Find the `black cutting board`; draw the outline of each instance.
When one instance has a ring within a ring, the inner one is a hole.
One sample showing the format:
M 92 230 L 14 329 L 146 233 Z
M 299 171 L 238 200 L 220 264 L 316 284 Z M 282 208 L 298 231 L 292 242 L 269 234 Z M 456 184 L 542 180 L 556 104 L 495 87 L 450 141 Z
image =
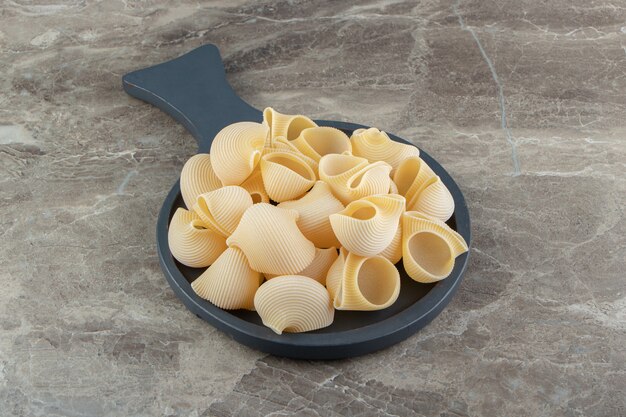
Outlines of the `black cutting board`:
M 168 248 L 168 224 L 176 209 L 184 206 L 178 180 L 166 198 L 160 211 L 157 223 L 157 249 L 163 273 L 173 290 L 189 310 L 238 341 L 253 348 L 276 355 L 304 359 L 335 359 L 357 356 L 387 347 L 407 338 L 429 323 L 449 303 L 460 283 L 468 262 L 469 252 L 457 257 L 454 269 L 448 278 L 433 284 L 421 284 L 410 279 L 405 272 L 400 261 L 397 265 L 401 275 L 401 289 L 399 299 L 390 308 L 372 312 L 337 311 L 332 326 L 308 333 L 278 335 L 264 326 L 256 312 L 241 310 L 228 311 L 223 310 L 200 298 L 193 292 L 190 283 L 205 270 L 190 268 L 176 262 Z M 262 112 L 245 103 L 232 89 L 226 79 L 222 59 L 216 46 L 208 44 L 170 61 L 126 74 L 123 78 L 123 87 L 128 94 L 156 106 L 184 125 L 197 141 L 200 153 L 208 153 L 215 134 L 231 123 L 242 121 L 262 122 Z M 449 189 L 455 201 L 455 212 L 447 224 L 463 236 L 469 246 L 471 241 L 469 212 L 462 193 L 452 178 L 441 165 L 420 148 L 420 156 L 435 172 Z M 319 125 L 335 127 L 350 135 L 353 130 L 367 126 L 337 121 L 315 120 Z M 404 143 L 408 142 L 390 133 L 391 139 Z M 280 103 L 268 103 L 286 112 L 290 109 L 281 109 Z

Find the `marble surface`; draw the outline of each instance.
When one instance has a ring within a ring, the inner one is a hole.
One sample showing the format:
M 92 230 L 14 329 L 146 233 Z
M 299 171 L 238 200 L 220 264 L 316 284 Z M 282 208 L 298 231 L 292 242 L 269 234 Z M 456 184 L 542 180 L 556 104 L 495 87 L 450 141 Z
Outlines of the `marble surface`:
M 449 0 L 279 1 L 255 3 L 243 1 L 92 1 L 0 0 L 0 416 L 259 416 L 263 415 L 350 416 L 626 416 L 626 218 L 626 2 L 603 0 Z M 161 274 L 155 250 L 156 211 L 196 145 L 188 132 L 158 110 L 123 93 L 120 78 L 125 72 L 167 60 L 210 41 L 221 47 L 231 84 L 250 104 L 378 126 L 406 138 L 427 150 L 453 174 L 468 199 L 473 222 L 474 245 L 467 276 L 451 305 L 422 332 L 385 351 L 347 361 L 300 362 L 268 356 L 237 344 L 188 312 L 172 292 Z

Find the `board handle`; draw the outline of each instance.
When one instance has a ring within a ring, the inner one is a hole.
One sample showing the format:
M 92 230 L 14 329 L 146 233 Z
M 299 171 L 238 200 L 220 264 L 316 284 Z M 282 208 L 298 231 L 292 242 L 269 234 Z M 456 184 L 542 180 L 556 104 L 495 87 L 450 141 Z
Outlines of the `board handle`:
M 218 48 L 212 44 L 207 44 L 170 61 L 126 74 L 122 78 L 124 90 L 130 95 L 156 106 L 182 124 L 194 137 L 198 144 L 198 152 L 209 152 L 213 138 L 224 127 L 237 121 L 250 121 L 261 122 L 262 113 L 241 99 L 233 90 L 226 79 L 224 67 Z

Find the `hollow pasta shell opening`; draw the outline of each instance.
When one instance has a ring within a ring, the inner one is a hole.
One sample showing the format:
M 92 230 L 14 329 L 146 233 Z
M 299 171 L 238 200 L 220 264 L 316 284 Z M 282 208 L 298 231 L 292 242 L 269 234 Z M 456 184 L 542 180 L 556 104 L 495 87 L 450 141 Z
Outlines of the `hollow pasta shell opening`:
M 329 154 L 342 154 L 345 152 L 351 153 L 352 147 L 350 140 L 347 135 L 338 129 L 330 127 L 316 127 L 303 130 L 297 138 L 292 141 L 299 151 L 311 158 L 319 162 L 322 156 Z
M 313 186 L 317 178 L 315 173 L 307 163 L 297 155 L 290 152 L 278 151 L 264 155 L 261 161 L 261 172 L 265 188 L 271 200 L 279 202 L 290 200 L 301 197 L 305 193 Z
M 199 196 L 193 209 L 206 225 L 223 236 L 228 237 L 233 233 L 245 211 L 254 204 L 251 195 L 244 188 L 237 186 L 226 186 L 221 188 Z

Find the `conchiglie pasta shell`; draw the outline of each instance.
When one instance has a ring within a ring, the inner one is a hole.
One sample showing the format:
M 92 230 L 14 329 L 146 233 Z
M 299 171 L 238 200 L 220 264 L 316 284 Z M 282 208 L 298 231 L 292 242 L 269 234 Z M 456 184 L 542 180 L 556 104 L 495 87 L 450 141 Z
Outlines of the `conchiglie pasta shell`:
M 318 162 L 322 156 L 329 154 L 336 154 L 351 153 L 352 149 L 351 142 L 347 135 L 338 129 L 330 127 L 315 127 L 303 130 L 298 137 L 291 142 L 296 146 L 299 151 Z
M 407 205 L 407 209 L 411 211 L 418 211 L 436 218 L 445 222 L 451 217 L 454 212 L 455 206 L 453 197 L 447 188 L 438 176 L 427 181 L 425 185 L 413 198 Z
M 250 195 L 254 204 L 262 202 L 267 203 L 270 201 L 269 196 L 265 190 L 260 169 L 256 169 L 241 185 Z
M 178 208 L 174 214 L 171 220 L 168 231 L 168 242 L 170 250 L 175 259 L 187 266 L 196 268 L 205 267 L 213 263 L 226 248 L 226 243 L 224 237 L 207 228 L 207 227 L 194 212 L 187 211 L 183 208 Z
M 243 214 L 253 203 L 252 197 L 244 188 L 237 186 L 227 186 L 199 196 L 196 204 L 193 209 L 206 225 L 226 238 L 231 235 L 237 226 Z
M 223 186 L 212 167 L 209 154 L 196 154 L 187 160 L 180 174 L 180 186 L 182 197 L 187 208 L 191 210 L 196 201 L 197 197 L 201 194 L 215 190 Z
M 339 246 L 339 242 L 333 231 L 330 223 L 329 216 L 344 209 L 343 204 L 332 195 L 329 185 L 322 181 L 317 181 L 312 189 L 303 197 L 298 200 L 282 202 L 277 206 L 281 208 L 295 210 L 300 214 L 297 223 L 300 230 L 306 238 L 313 242 L 316 247 L 322 248 L 326 248 L 334 246 Z
M 227 244 L 232 247 L 238 247 L 243 251 L 253 269 L 262 273 L 273 274 L 295 274 L 307 267 L 313 260 L 315 256 L 315 246 L 301 233 L 296 224 L 298 213 L 294 210 L 279 208 L 263 202 L 252 206 L 244 214 L 234 233 L 227 240 Z
M 389 260 L 394 264 L 400 261 L 402 257 L 402 220 L 400 217 L 397 230 L 391 242 L 379 255 Z
M 354 155 L 366 158 L 369 162 L 382 161 L 386 162 L 391 165 L 394 170 L 398 168 L 399 164 L 408 157 L 419 156 L 419 149 L 414 146 L 401 143 L 392 140 L 386 133 L 375 128 L 357 129 L 350 138 L 352 145 Z
M 406 159 L 400 163 L 393 176 L 393 180 L 398 190 L 398 194 L 405 196 L 407 200 L 407 206 L 423 188 L 427 182 L 437 176 L 434 172 L 422 159 L 417 156 L 413 156 Z
M 393 304 L 397 299 L 400 291 L 400 278 L 398 270 L 389 260 L 381 256 L 369 257 L 363 257 L 343 251 L 330 268 L 327 277 L 327 288 L 334 302 L 335 308 L 339 310 L 359 310 L 363 311 L 378 310 L 386 308 Z
M 331 324 L 334 318 L 334 310 L 327 290 L 318 282 L 308 277 L 297 275 L 283 275 L 270 280 L 261 285 L 254 298 L 254 305 L 264 324 L 278 334 L 285 332 L 293 333 L 310 331 L 326 327 Z
M 225 127 L 216 135 L 212 143 L 210 153 L 211 159 L 211 163 L 215 173 L 224 185 L 239 185 L 245 181 L 250 175 L 260 160 L 263 147 L 268 136 L 268 128 L 262 124 L 251 122 L 238 122 Z
M 402 239 L 403 257 L 403 264 L 408 275 L 417 282 L 428 283 L 439 281 L 449 276 L 454 266 L 456 257 L 468 250 L 468 246 L 462 237 L 443 222 L 438 219 L 413 211 L 403 214 L 403 235 Z
M 342 211 L 330 216 L 331 226 L 341 245 L 350 252 L 360 256 L 373 256 L 379 254 L 391 244 L 396 234 L 400 218 L 405 208 L 405 198 L 395 194 L 385 194 L 366 197 L 352 202 Z
M 270 128 L 270 145 L 272 144 L 274 139 L 280 136 L 284 137 L 288 140 L 292 140 L 298 137 L 301 131 L 307 128 L 315 127 L 318 125 L 307 117 L 302 115 L 289 115 L 280 113 L 268 106 L 263 112 L 264 124 Z
M 330 248 L 322 249 L 316 248 L 316 252 L 315 257 L 309 266 L 308 266 L 303 270 L 298 273 L 298 275 L 306 276 L 315 280 L 325 286 L 327 272 L 338 256 L 336 247 L 332 247 Z M 272 279 L 280 275 L 264 274 L 267 279 Z
M 347 204 L 355 200 L 368 196 L 378 194 L 385 194 L 389 192 L 391 180 L 389 176 L 391 170 L 391 166 L 384 162 L 376 162 L 369 165 L 366 159 L 349 155 L 330 154 L 320 158 L 319 171 L 320 179 L 328 183 L 332 189 L 333 193 L 343 204 Z
M 191 284 L 194 291 L 202 298 L 223 309 L 243 309 L 254 310 L 254 297 L 262 279 L 259 273 L 251 269 L 243 253 L 238 248 L 227 248 L 212 265 Z
M 316 174 L 304 160 L 294 153 L 283 151 L 276 151 L 263 156 L 260 164 L 263 181 L 265 188 L 271 200 L 279 202 L 290 200 L 300 197 L 310 189 L 314 184 L 316 180 Z

